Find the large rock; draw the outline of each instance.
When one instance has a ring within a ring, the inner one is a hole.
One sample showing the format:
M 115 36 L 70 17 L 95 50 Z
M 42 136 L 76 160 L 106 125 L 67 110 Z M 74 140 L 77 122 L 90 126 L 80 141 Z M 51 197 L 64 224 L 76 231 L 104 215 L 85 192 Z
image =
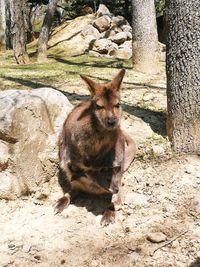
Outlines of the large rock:
M 108 39 L 103 39 L 105 38 L 97 40 L 94 43 L 93 50 L 99 53 L 104 54 L 108 53 L 109 50 L 112 45 L 112 42 Z
M 120 32 L 115 35 L 111 37 L 111 40 L 117 44 L 119 45 L 123 43 L 127 40 L 127 33 L 125 32 Z
M 87 51 L 91 44 L 91 40 L 90 38 L 86 38 L 82 33 L 94 20 L 96 15 L 90 14 L 89 15 L 78 17 L 75 19 L 64 23 L 55 29 L 52 34 L 48 44 L 48 53 L 54 55 L 62 53 L 68 56 L 73 56 L 83 54 Z M 92 35 L 94 36 L 97 35 L 93 33 Z
M 99 36 L 101 35 L 97 29 L 91 25 L 88 25 L 83 28 L 81 34 L 82 32 L 82 36 L 87 37 L 89 34 L 89 36 L 91 35 L 96 37 L 96 39 L 101 37 Z
M 98 18 L 93 22 L 93 26 L 98 29 L 99 32 L 103 32 L 109 29 L 111 24 L 111 20 L 109 16 L 106 15 Z
M 48 182 L 53 182 L 57 169 L 58 164 L 57 149 L 57 141 L 60 130 L 64 120 L 72 108 L 67 98 L 60 92 L 50 88 L 42 88 L 29 91 L 9 90 L 0 92 L 0 175 L 0 198 L 13 199 L 27 193 L 36 191 Z
M 121 59 L 130 59 L 132 56 L 132 49 L 131 49 L 127 47 L 122 47 L 124 48 L 120 48 L 116 50 L 113 50 L 110 54 L 111 56 Z
M 97 17 L 100 17 L 106 15 L 111 16 L 111 14 L 109 10 L 104 4 L 100 4 L 98 9 L 96 13 Z

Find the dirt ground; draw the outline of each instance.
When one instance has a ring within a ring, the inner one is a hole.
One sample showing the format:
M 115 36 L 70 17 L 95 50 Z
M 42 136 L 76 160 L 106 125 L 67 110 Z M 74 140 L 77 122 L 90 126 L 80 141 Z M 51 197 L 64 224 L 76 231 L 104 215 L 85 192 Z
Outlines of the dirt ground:
M 147 76 L 128 70 L 122 92 L 122 101 L 124 112 L 122 126 L 136 140 L 138 148 L 138 154 L 128 171 L 124 175 L 124 184 L 123 188 L 124 204 L 117 213 L 116 223 L 104 228 L 100 226 L 102 212 L 106 204 L 106 200 L 89 196 L 82 195 L 61 214 L 54 216 L 53 207 L 61 192 L 56 182 L 49 198 L 45 200 L 41 200 L 36 196 L 25 197 L 16 201 L 0 200 L 0 267 L 12 266 L 23 267 L 37 266 L 46 267 L 50 266 L 85 267 L 171 267 L 196 267 L 200 266 L 200 158 L 196 156 L 180 156 L 172 153 L 165 131 L 166 89 L 166 84 L 164 72 L 154 76 Z M 77 103 L 86 97 L 87 92 L 81 81 L 76 80 L 53 86 L 64 92 L 73 103 Z M 111 75 L 100 71 L 93 76 L 103 77 Z

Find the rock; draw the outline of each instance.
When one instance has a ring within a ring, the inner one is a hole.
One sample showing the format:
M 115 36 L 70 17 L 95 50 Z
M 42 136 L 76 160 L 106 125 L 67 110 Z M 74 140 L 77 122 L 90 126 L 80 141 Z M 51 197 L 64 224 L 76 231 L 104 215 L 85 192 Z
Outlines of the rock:
M 100 37 L 100 33 L 99 32 L 96 28 L 91 25 L 88 25 L 84 27 L 81 32 L 82 36 L 86 37 L 86 36 L 90 35 L 95 37 L 96 39 Z
M 101 34 L 101 38 L 109 38 L 115 35 L 116 34 L 114 30 L 108 29 L 108 30 L 102 33 Z
M 166 241 L 167 237 L 166 235 L 161 232 L 157 232 L 153 233 L 149 233 L 147 236 L 147 240 L 153 243 L 160 243 Z
M 111 20 L 109 16 L 105 15 L 105 16 L 100 17 L 96 19 L 93 23 L 93 26 L 98 29 L 99 32 L 103 32 L 109 29 L 111 22 Z
M 119 45 L 123 43 L 127 40 L 127 33 L 123 32 L 120 32 L 110 38 L 111 40 Z
M 128 48 L 123 48 L 116 50 L 112 51 L 110 55 L 120 59 L 130 59 L 132 56 L 132 49 Z
M 109 50 L 112 44 L 112 43 L 109 39 L 103 38 L 104 39 L 100 39 L 95 41 L 93 46 L 93 50 L 99 53 L 104 54 L 108 53 Z
M 131 193 L 127 193 L 125 197 L 124 203 L 129 205 L 133 205 L 131 204 L 141 206 L 149 204 L 148 203 L 148 197 L 143 194 L 141 194 L 134 192 L 129 192 Z
M 118 45 L 117 44 L 112 42 L 111 46 L 109 48 L 108 54 L 111 55 L 113 55 L 111 54 L 115 52 L 114 51 L 118 50 Z
M 120 48 L 118 49 L 123 49 L 127 48 L 132 50 L 132 41 L 126 41 L 118 47 Z
M 132 33 L 132 27 L 129 25 L 122 25 L 121 28 L 124 32 L 128 32 Z
M 152 149 L 154 156 L 162 156 L 166 153 L 165 152 L 164 148 L 160 145 L 154 145 L 153 144 Z
M 61 50 L 62 54 L 64 53 L 68 56 L 72 56 L 79 55 L 84 53 L 88 50 L 90 43 L 90 39 L 84 38 L 86 37 L 82 35 L 83 28 L 84 29 L 90 25 L 94 21 L 95 17 L 93 14 L 89 14 L 91 15 L 82 16 L 72 20 L 64 23 L 58 27 L 56 27 L 52 34 L 48 43 L 48 53 L 52 54 L 56 53 L 57 55 Z
M 117 26 L 113 27 L 112 26 L 112 30 L 114 30 L 115 34 L 118 33 L 122 32 L 122 29 L 119 27 L 115 27 Z
M 132 43 L 132 33 L 128 32 L 126 32 L 127 36 L 127 40 L 131 40 Z
M 7 163 L 6 167 L 0 174 L 0 198 L 13 199 L 27 193 L 36 191 L 39 187 L 55 178 L 58 163 L 57 152 L 57 141 L 59 132 L 66 117 L 71 110 L 72 106 L 63 94 L 51 88 L 35 89 L 30 91 L 10 90 L 0 92 L 0 142 L 4 144 L 6 158 L 10 159 Z
M 95 51 L 91 50 L 90 50 L 88 54 L 90 55 L 88 56 L 100 57 L 104 56 L 103 55 Z
M 111 14 L 109 10 L 104 4 L 100 4 L 98 9 L 96 13 L 97 17 L 100 17 L 106 15 L 111 16 Z
M 1 171 L 7 168 L 9 157 L 9 149 L 5 142 L 4 142 L 0 140 L 0 171 Z
M 117 17 L 112 17 L 112 26 L 116 26 L 120 27 L 124 25 L 127 25 L 127 22 L 124 17 L 120 16 L 115 16 Z

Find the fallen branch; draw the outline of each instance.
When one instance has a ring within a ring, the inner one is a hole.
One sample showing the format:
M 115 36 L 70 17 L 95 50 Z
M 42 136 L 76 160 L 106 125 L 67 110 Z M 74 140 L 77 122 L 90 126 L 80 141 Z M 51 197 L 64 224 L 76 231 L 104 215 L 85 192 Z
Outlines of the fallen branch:
M 165 242 L 165 243 L 158 247 L 153 251 L 150 253 L 150 256 L 152 256 L 156 253 L 155 252 L 164 247 L 169 245 L 170 244 L 174 241 L 176 240 L 187 233 L 189 231 L 187 230 L 184 231 L 170 240 Z

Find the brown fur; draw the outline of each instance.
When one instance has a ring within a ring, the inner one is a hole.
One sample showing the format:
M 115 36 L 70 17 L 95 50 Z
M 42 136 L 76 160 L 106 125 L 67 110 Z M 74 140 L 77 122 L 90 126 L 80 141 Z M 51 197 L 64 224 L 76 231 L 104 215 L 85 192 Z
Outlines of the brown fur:
M 75 192 L 81 191 L 98 195 L 107 194 L 118 194 L 117 199 L 121 199 L 120 194 L 121 178 L 123 173 L 128 167 L 134 158 L 136 149 L 133 140 L 125 133 L 120 128 L 120 120 L 122 111 L 120 105 L 120 86 L 126 70 L 121 70 L 110 83 L 104 84 L 99 84 L 85 76 L 80 76 L 88 84 L 91 95 L 91 100 L 82 103 L 74 108 L 65 121 L 63 127 L 59 140 L 60 177 L 59 181 L 63 189 L 65 196 L 58 200 L 56 208 L 56 212 L 61 212 L 70 202 L 70 195 Z M 113 212 L 106 211 L 102 219 L 102 224 L 106 225 L 113 221 L 114 203 L 108 208 Z M 112 218 L 109 218 L 108 214 L 112 214 Z M 65 189 L 63 186 L 65 183 Z

